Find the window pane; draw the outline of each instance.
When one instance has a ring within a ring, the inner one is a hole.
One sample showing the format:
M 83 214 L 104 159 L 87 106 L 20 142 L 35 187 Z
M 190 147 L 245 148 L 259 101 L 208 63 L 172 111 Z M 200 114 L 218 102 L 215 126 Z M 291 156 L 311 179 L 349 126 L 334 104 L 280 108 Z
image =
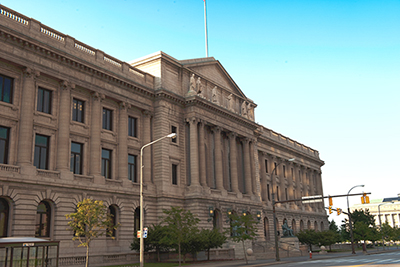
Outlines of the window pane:
M 0 126 L 0 163 L 5 164 L 9 163 L 8 162 L 8 155 L 9 137 L 9 128 L 3 127 Z
M 13 81 L 13 79 L 9 77 L 2 75 L 0 75 L 0 101 L 11 103 L 12 99 Z

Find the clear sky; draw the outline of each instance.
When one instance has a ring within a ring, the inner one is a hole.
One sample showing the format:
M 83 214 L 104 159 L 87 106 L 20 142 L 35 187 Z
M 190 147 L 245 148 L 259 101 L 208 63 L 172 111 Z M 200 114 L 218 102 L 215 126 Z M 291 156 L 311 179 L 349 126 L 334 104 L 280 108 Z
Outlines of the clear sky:
M 324 195 L 345 195 L 354 185 L 365 184 L 365 188 L 356 188 L 351 193 L 371 192 L 371 199 L 396 196 L 400 191 L 399 161 L 400 143 L 400 0 L 369 1 L 341 0 L 306 0 L 300 1 L 274 0 L 249 0 L 243 1 L 207 0 L 209 55 L 220 61 L 244 93 L 258 104 L 255 113 L 257 122 L 271 129 L 319 151 L 321 159 L 325 161 L 322 171 Z M 96 0 L 0 0 L 2 4 L 112 56 L 126 62 L 161 50 L 178 60 L 205 57 L 204 0 Z M 346 198 L 333 200 L 334 207 L 347 208 Z M 350 205 L 360 203 L 360 197 L 350 197 Z M 339 222 L 342 218 L 331 215 L 329 218 Z

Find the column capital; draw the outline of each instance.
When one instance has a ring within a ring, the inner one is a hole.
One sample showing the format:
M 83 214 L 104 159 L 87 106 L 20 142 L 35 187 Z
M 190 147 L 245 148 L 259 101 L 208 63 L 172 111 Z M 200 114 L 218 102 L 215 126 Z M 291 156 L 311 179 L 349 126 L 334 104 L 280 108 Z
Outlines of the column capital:
M 97 92 L 93 92 L 91 95 L 94 100 L 98 101 L 102 102 L 101 101 L 105 99 L 105 95 L 103 94 L 101 94 Z
M 247 137 L 242 137 L 241 140 L 244 144 L 249 144 L 249 143 L 251 139 Z
M 215 126 L 210 129 L 215 133 L 220 133 L 222 131 L 222 127 L 219 126 Z
M 195 117 L 189 117 L 191 118 L 186 118 L 185 121 L 190 123 L 191 124 L 197 124 L 199 121 L 199 119 Z
M 119 101 L 119 106 L 120 110 L 126 110 L 130 108 L 131 106 L 129 103 L 122 101 L 120 103 Z
M 152 112 L 148 110 L 143 110 L 142 112 L 143 116 L 148 117 L 152 116 Z
M 23 73 L 24 77 L 29 78 L 33 78 L 35 79 L 40 76 L 40 71 L 35 70 L 29 67 L 26 67 L 23 71 Z
M 237 137 L 237 133 L 235 132 L 229 132 L 228 135 L 229 138 L 236 138 Z
M 73 89 L 75 88 L 75 84 L 67 81 L 65 80 L 64 80 L 59 83 L 60 85 L 60 89 L 63 90 L 68 90 Z

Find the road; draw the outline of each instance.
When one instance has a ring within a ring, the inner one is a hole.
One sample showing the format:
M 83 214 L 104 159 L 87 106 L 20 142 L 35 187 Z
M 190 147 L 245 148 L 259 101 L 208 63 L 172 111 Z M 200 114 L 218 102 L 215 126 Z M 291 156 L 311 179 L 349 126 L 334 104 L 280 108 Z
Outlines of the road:
M 312 260 L 297 262 L 291 262 L 285 263 L 278 265 L 281 267 L 322 267 L 327 266 L 333 267 L 340 266 L 344 267 L 367 266 L 371 266 L 375 267 L 382 266 L 390 266 L 388 267 L 400 266 L 400 251 L 390 252 L 380 254 L 364 255 L 360 255 L 344 257 L 327 259 L 320 259 Z M 258 265 L 260 267 L 264 265 Z

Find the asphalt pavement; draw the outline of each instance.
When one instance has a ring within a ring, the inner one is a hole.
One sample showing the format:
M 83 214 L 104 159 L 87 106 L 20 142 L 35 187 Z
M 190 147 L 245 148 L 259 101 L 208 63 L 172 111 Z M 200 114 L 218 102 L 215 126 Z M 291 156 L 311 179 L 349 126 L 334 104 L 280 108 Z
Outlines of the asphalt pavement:
M 329 252 L 325 254 L 321 254 L 315 253 L 312 254 L 312 258 L 310 259 L 309 255 L 305 256 L 289 257 L 282 257 L 279 262 L 274 259 L 270 259 L 256 260 L 248 261 L 247 266 L 244 259 L 240 260 L 224 261 L 220 261 L 204 262 L 196 264 L 193 264 L 193 266 L 218 267 L 233 267 L 246 266 L 253 267 L 270 266 L 293 262 L 308 261 L 335 258 L 340 258 L 347 257 L 364 255 L 363 251 L 356 251 L 356 254 L 352 254 L 350 250 L 345 252 Z M 368 249 L 366 254 L 375 254 L 379 253 L 392 252 L 398 248 L 387 248 L 383 251 L 382 248 L 377 249 L 375 248 L 373 249 Z

